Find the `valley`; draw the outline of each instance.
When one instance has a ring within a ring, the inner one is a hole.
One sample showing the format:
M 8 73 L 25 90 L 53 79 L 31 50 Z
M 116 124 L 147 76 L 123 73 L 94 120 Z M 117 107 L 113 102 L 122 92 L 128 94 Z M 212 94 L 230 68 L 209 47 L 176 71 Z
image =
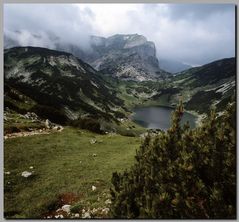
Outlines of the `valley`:
M 135 156 L 142 144 L 147 134 L 154 135 L 161 135 L 159 130 L 150 130 L 135 123 L 132 118 L 135 108 L 154 107 L 169 107 L 173 109 L 182 101 L 184 111 L 192 114 L 198 127 L 213 107 L 219 117 L 222 114 L 227 104 L 235 100 L 235 58 L 222 59 L 200 67 L 188 69 L 174 75 L 164 72 L 157 76 L 151 75 L 149 79 L 145 78 L 145 72 L 140 79 L 138 74 L 131 77 L 129 72 L 127 77 L 120 75 L 109 75 L 111 68 L 106 72 L 99 71 L 68 52 L 59 51 L 36 47 L 16 47 L 10 49 L 6 49 L 4 53 L 4 147 L 4 170 L 5 218 L 106 218 L 111 217 L 110 209 L 111 201 L 110 191 L 112 187 L 111 178 L 113 171 L 122 172 L 131 167 L 135 162 Z M 25 171 L 31 175 L 26 177 L 22 176 Z M 52 127 L 46 127 L 50 122 Z M 167 131 L 168 126 L 162 129 Z
M 3 104 L 2 149 L 3 177 L 2 220 L 46 220 L 119 219 L 172 220 L 237 219 L 237 77 L 238 73 L 237 66 L 237 5 L 234 1 L 226 3 L 166 3 L 103 3 L 105 4 L 64 2 L 40 3 L 32 4 L 28 1 L 22 3 L 3 1 L 2 14 L 3 61 L 0 65 L 2 69 Z

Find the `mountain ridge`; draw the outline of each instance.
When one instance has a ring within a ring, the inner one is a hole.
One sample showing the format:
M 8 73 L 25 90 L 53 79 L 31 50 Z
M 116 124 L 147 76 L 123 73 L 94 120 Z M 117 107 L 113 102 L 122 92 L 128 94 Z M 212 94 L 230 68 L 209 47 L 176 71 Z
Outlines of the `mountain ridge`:
M 164 70 L 160 69 L 158 60 L 156 56 L 156 49 L 155 45 L 152 41 L 148 41 L 145 36 L 137 34 L 115 34 L 115 35 L 108 37 L 91 36 L 89 40 L 89 45 L 88 50 L 84 50 L 82 43 L 77 44 L 64 43 L 59 40 L 59 38 L 55 38 L 49 37 L 49 41 L 52 43 L 51 48 L 60 51 L 65 51 L 70 53 L 88 63 L 97 70 L 117 78 L 121 78 L 125 80 L 132 80 L 141 81 L 166 78 L 170 74 Z M 20 43 L 6 35 L 4 35 L 4 39 L 5 47 L 21 45 Z M 32 36 L 33 39 L 37 37 Z M 39 42 L 39 38 L 38 40 L 35 42 Z
M 124 110 L 123 101 L 116 97 L 114 89 L 107 83 L 101 77 L 92 67 L 69 53 L 56 51 L 38 47 L 16 47 L 11 49 L 5 50 L 4 59 L 4 76 L 5 86 L 9 85 L 27 96 L 29 96 L 40 105 L 46 108 L 52 107 L 56 112 L 60 112 L 65 118 L 70 120 L 75 119 L 82 115 L 89 114 L 110 120 L 116 120 L 116 116 L 124 116 Z

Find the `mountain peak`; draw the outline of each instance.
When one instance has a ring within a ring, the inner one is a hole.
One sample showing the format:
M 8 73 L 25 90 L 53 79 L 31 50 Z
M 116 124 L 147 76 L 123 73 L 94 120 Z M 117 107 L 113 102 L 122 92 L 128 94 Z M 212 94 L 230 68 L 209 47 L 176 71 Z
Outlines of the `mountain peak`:
M 118 77 L 120 78 L 129 79 L 140 81 L 152 79 L 159 77 L 160 69 L 159 70 L 158 60 L 156 57 L 156 48 L 154 43 L 147 40 L 145 36 L 137 34 L 116 34 L 112 36 L 106 38 L 97 36 L 92 36 L 91 39 L 92 53 L 83 59 L 91 64 L 94 68 L 103 72 L 103 73 Z

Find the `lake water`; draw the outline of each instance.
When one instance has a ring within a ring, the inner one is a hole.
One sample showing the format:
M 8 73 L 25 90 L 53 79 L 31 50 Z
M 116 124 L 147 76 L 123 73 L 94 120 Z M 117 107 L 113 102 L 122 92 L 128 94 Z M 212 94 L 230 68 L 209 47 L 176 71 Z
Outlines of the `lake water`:
M 174 110 L 173 108 L 168 107 L 154 106 L 150 106 L 152 107 L 148 107 L 136 108 L 134 109 L 134 113 L 132 117 L 133 121 L 142 126 L 146 128 L 153 129 L 157 129 L 166 130 L 170 127 L 171 123 L 171 115 Z M 191 128 L 194 128 L 195 126 L 196 117 L 190 113 L 184 112 L 183 118 L 182 118 L 181 122 L 182 124 L 187 122 L 188 121 Z

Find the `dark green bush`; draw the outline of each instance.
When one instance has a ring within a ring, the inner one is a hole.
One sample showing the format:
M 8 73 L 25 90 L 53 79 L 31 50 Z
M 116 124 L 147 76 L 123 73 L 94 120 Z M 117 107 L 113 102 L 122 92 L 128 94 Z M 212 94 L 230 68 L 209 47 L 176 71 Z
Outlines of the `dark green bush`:
M 17 127 L 15 126 L 11 126 L 4 129 L 4 134 L 8 134 L 21 132 L 21 130 Z
M 136 154 L 136 162 L 132 168 L 122 173 L 114 173 L 112 179 L 113 186 L 111 190 L 112 200 L 112 204 L 111 213 L 113 218 L 135 218 L 188 219 L 225 218 L 223 219 L 236 218 L 236 160 L 235 103 L 227 106 L 227 111 L 218 119 L 214 111 L 209 116 L 200 127 L 192 130 L 187 125 L 180 127 L 180 120 L 182 116 L 182 105 L 179 106 L 174 114 L 171 128 L 166 132 L 161 132 L 155 137 L 147 137 Z
M 71 121 L 71 123 L 70 124 L 75 127 L 77 127 L 91 131 L 97 133 L 101 134 L 104 133 L 102 129 L 101 131 L 101 126 L 100 122 L 96 119 L 94 119 L 91 117 L 87 117 L 85 118 L 78 118 L 77 120 Z
M 39 116 L 44 119 L 48 119 L 54 123 L 65 124 L 68 120 L 67 116 L 64 113 L 64 112 L 59 109 L 52 107 L 44 105 L 40 105 L 38 104 L 34 106 L 30 111 L 35 113 Z

